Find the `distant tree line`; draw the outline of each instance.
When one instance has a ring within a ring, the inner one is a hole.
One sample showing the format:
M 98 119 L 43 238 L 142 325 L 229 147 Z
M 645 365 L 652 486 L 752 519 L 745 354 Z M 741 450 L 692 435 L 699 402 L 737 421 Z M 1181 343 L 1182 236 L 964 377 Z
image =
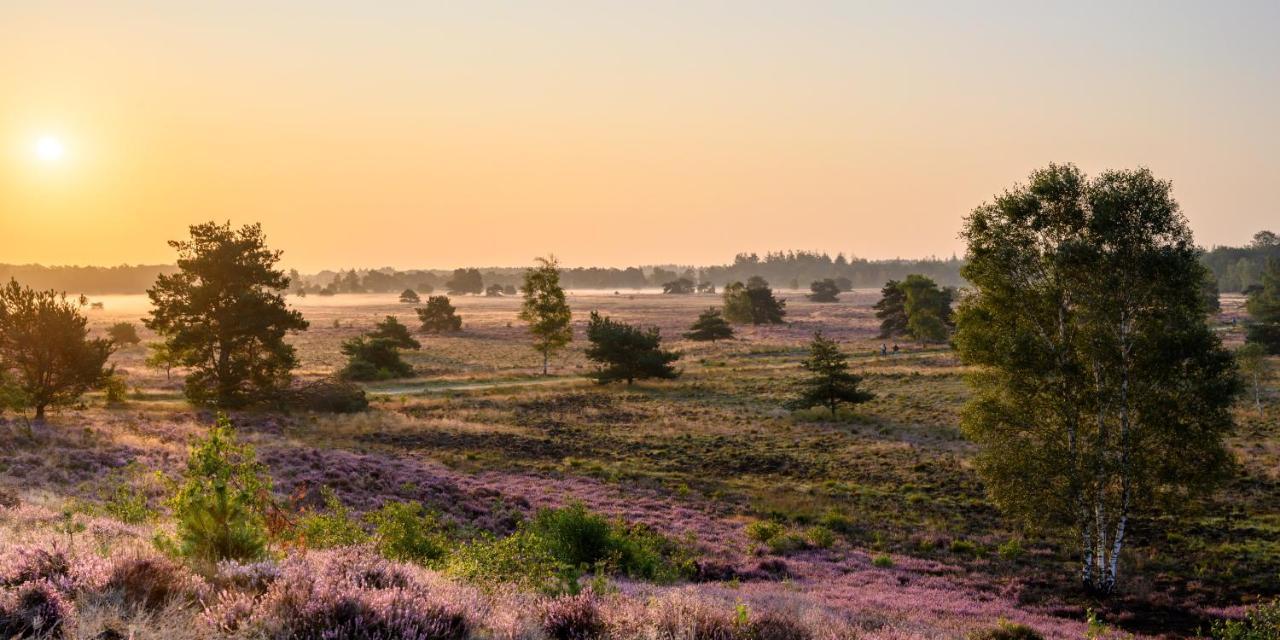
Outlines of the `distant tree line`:
M 1276 233 L 1264 230 L 1255 234 L 1250 244 L 1239 247 L 1222 246 L 1213 248 L 1201 257 L 1202 263 L 1211 270 L 1221 292 L 1240 292 L 1262 284 L 1262 275 L 1266 268 L 1267 260 L 1280 260 L 1280 238 Z

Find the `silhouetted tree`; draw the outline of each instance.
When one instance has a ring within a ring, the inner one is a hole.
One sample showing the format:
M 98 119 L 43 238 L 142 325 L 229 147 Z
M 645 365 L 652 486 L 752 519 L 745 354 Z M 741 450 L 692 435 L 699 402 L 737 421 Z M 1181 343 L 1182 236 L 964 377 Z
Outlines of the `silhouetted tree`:
M 421 344 L 412 336 L 408 327 L 398 321 L 395 316 L 387 315 L 384 320 L 376 324 L 373 331 L 369 332 L 369 337 L 389 340 L 396 348 L 416 350 L 421 349 Z
M 810 288 L 812 293 L 808 295 L 809 300 L 815 302 L 834 302 L 838 301 L 838 297 L 841 290 L 834 280 L 830 278 L 812 282 Z
M 133 323 L 125 322 L 120 322 L 114 324 L 108 328 L 107 333 L 108 337 L 117 345 L 133 345 L 138 344 L 142 341 L 137 332 L 137 328 Z
M 35 422 L 44 422 L 47 407 L 75 403 L 87 390 L 103 385 L 113 371 L 104 367 L 115 346 L 109 339 L 88 338 L 87 320 L 80 310 L 87 301 L 83 297 L 73 300 L 52 291 L 37 291 L 12 280 L 0 289 L 0 375 L 10 380 L 12 390 L 6 394 L 8 403 L 22 403 L 35 409 Z
M 171 379 L 171 373 L 172 369 L 182 365 L 183 359 L 180 355 L 173 352 L 168 342 L 163 341 L 148 344 L 149 353 L 145 361 L 146 365 L 154 369 L 163 370 L 166 374 L 166 380 Z
M 1280 355 L 1280 260 L 1271 259 L 1267 261 L 1266 267 L 1262 273 L 1262 285 L 1250 293 L 1246 305 L 1247 310 L 1251 318 L 1247 325 L 1247 342 L 1260 344 L 1270 355 Z
M 785 301 L 775 298 L 772 291 L 763 279 L 753 276 L 745 286 L 739 282 L 733 282 L 726 286 L 723 292 L 723 315 L 729 322 L 759 324 L 782 324 L 785 313 Z
M 681 357 L 678 353 L 662 350 L 659 330 L 655 327 L 644 329 L 621 322 L 616 322 L 593 311 L 587 329 L 587 336 L 590 343 L 586 351 L 587 358 L 598 365 L 594 376 L 598 384 L 624 380 L 630 385 L 637 379 L 658 378 L 666 379 L 678 377 L 678 373 L 670 364 Z
M 1230 407 L 1240 387 L 1232 357 L 1206 323 L 1201 288 L 1204 272 L 1187 223 L 1171 196 L 1169 183 L 1158 180 L 1146 170 L 1107 172 L 1091 180 L 1073 166 L 1052 165 L 973 212 L 966 220 L 967 263 L 962 272 L 973 288 L 961 308 L 955 341 L 962 360 L 971 367 L 971 395 L 962 417 L 963 431 L 980 447 L 975 466 L 999 507 L 1039 526 L 1064 525 L 1080 545 L 1082 582 L 1088 589 L 1110 594 L 1116 587 L 1123 548 L 1136 515 L 1157 515 L 1161 506 L 1187 502 L 1195 494 L 1208 490 L 1230 469 L 1232 456 L 1223 439 L 1232 427 Z
M 454 307 L 447 296 L 430 296 L 425 307 L 416 309 L 421 325 L 421 331 L 429 333 L 456 332 L 462 328 L 462 319 L 456 315 Z
M 846 355 L 841 352 L 837 344 L 816 332 L 810 344 L 808 357 L 800 364 L 810 374 L 800 382 L 801 391 L 797 398 L 787 403 L 789 409 L 804 409 L 816 406 L 827 407 L 834 418 L 841 403 L 858 404 L 871 400 L 875 395 L 860 389 L 861 377 L 850 372 Z
M 690 294 L 694 292 L 694 283 L 689 279 L 683 277 L 664 283 L 662 286 L 664 294 Z
M 554 255 L 537 259 L 538 266 L 526 270 L 522 287 L 524 299 L 519 318 L 529 324 L 529 330 L 534 340 L 534 348 L 543 358 L 543 375 L 547 375 L 550 355 L 566 346 L 572 339 L 571 314 L 564 291 L 560 285 L 560 272 Z
M 479 270 L 474 268 L 466 269 L 460 268 L 455 270 L 451 279 L 446 282 L 446 290 L 451 295 L 474 294 L 481 294 L 484 290 L 483 278 Z
M 701 313 L 688 332 L 683 335 L 687 339 L 697 341 L 715 341 L 721 339 L 730 339 L 733 335 L 733 329 L 723 317 L 721 309 L 712 307 Z
M 881 289 L 881 298 L 874 306 L 876 317 L 881 321 L 878 337 L 884 339 L 907 334 L 908 329 L 908 321 L 905 304 L 906 300 L 905 292 L 900 286 L 900 282 L 896 280 L 889 280 Z
M 1218 314 L 1221 310 L 1220 293 L 1217 280 L 1211 271 L 1206 270 L 1201 290 L 1206 312 L 1210 314 Z
M 504 287 L 500 284 L 495 283 L 488 286 L 485 291 L 485 295 L 489 297 L 499 297 L 504 295 Z
M 281 253 L 267 248 L 260 224 L 247 225 L 238 230 L 211 222 L 190 227 L 190 240 L 169 242 L 178 253 L 178 272 L 160 276 L 148 293 L 154 307 L 145 324 L 163 336 L 174 354 L 180 354 L 183 364 L 191 369 L 186 380 L 186 394 L 193 402 L 231 408 L 277 399 L 279 391 L 288 385 L 297 362 L 294 348 L 283 340 L 290 331 L 307 330 L 308 323 L 298 311 L 288 309 L 281 295 L 290 285 L 283 272 L 275 268 Z
M 400 294 L 399 301 L 403 303 L 415 304 L 420 303 L 420 296 L 412 289 L 406 289 Z

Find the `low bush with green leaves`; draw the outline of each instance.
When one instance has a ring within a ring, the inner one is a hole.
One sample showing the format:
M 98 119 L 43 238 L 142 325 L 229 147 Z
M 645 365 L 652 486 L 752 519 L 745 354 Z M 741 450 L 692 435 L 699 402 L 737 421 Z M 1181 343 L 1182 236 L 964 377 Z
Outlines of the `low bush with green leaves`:
M 364 543 L 370 538 L 361 521 L 354 517 L 333 491 L 326 487 L 323 491 L 324 509 L 306 513 L 301 516 L 293 527 L 292 536 L 296 544 L 309 548 L 318 549 L 354 545 Z
M 447 530 L 436 513 L 428 510 L 416 501 L 401 502 L 391 501 L 384 504 L 381 509 L 368 515 L 368 519 L 374 526 L 373 540 L 380 554 L 389 559 L 433 566 L 443 561 L 450 551 L 451 543 Z
M 1215 622 L 1211 629 L 1211 636 L 1216 640 L 1280 640 L 1280 598 L 1265 604 L 1259 605 L 1248 612 L 1244 618 L 1237 620 L 1223 620 Z

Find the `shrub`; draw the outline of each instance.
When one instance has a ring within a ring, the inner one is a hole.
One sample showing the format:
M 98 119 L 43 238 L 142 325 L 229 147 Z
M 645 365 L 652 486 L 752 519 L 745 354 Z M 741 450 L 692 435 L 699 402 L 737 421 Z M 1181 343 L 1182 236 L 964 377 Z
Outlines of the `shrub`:
M 767 544 L 777 537 L 783 534 L 786 529 L 780 524 L 772 521 L 764 520 L 757 520 L 746 526 L 746 535 L 753 540 L 762 543 Z
M 150 508 L 148 497 L 145 492 L 138 490 L 124 481 L 116 486 L 104 506 L 107 513 L 113 518 L 129 524 L 141 524 L 155 517 L 155 511 Z
M 978 555 L 980 551 L 976 544 L 971 541 L 957 538 L 951 541 L 949 548 L 952 553 L 966 555 Z
M 1214 622 L 1211 629 L 1211 635 L 1216 640 L 1280 640 L 1280 598 L 1267 604 L 1260 605 L 1248 612 L 1244 619 L 1238 620 L 1224 620 Z
M 1002 619 L 996 626 L 972 632 L 967 636 L 968 640 L 1043 640 L 1043 636 L 1034 629 L 1026 625 L 1011 623 Z
M 567 569 L 548 551 L 544 542 L 535 537 L 525 528 L 501 539 L 481 538 L 462 545 L 449 556 L 445 571 L 452 576 L 487 587 L 510 584 L 526 590 L 555 594 L 575 591 L 578 574 Z
M 420 503 L 413 501 L 407 502 L 389 501 L 378 511 L 367 516 L 375 528 L 374 538 L 376 547 L 382 556 L 393 560 L 408 561 L 430 565 L 442 560 L 448 553 L 449 541 L 436 514 L 425 510 Z
M 563 596 L 547 602 L 544 610 L 542 627 L 547 636 L 553 640 L 592 640 L 602 637 L 605 632 L 605 624 L 597 603 L 596 596 L 589 591 L 581 594 Z
M 585 569 L 594 567 L 601 570 L 620 572 L 634 578 L 667 582 L 692 573 L 693 563 L 683 558 L 682 550 L 673 542 L 644 525 L 627 525 L 621 522 L 611 522 L 601 515 L 593 513 L 579 502 L 559 509 L 545 509 L 538 512 L 529 526 L 529 532 L 542 542 L 555 559 L 570 568 Z
M 127 383 L 122 375 L 116 373 L 112 373 L 104 378 L 102 385 L 106 403 L 110 405 L 117 405 L 122 404 L 126 401 L 128 392 L 128 387 Z
M 16 586 L 28 582 L 47 581 L 59 583 L 65 580 L 71 572 L 71 564 L 65 553 L 55 548 L 51 551 L 39 547 L 28 549 L 18 556 L 21 560 L 14 566 L 0 568 L 0 586 Z
M 41 580 L 26 583 L 20 586 L 11 594 L 0 594 L 0 637 L 9 638 L 60 638 L 65 636 L 64 630 L 69 626 L 73 610 L 56 588 L 48 581 Z
M 141 339 L 138 334 L 136 327 L 133 323 L 125 322 L 121 322 L 112 325 L 107 330 L 108 338 L 117 345 L 135 345 L 140 343 Z
M 294 387 L 287 394 L 284 404 L 289 407 L 310 411 L 333 413 L 354 413 L 368 410 L 369 404 L 365 391 L 359 387 L 349 382 L 336 379 L 324 379 Z
M 163 558 L 138 556 L 124 559 L 114 563 L 105 586 L 109 590 L 119 592 L 126 607 L 140 607 L 149 611 L 156 611 L 174 599 L 191 595 L 191 577 L 179 566 Z
M 270 491 L 270 483 L 251 446 L 237 443 L 230 423 L 225 416 L 220 416 L 206 438 L 198 439 L 191 449 L 181 485 L 171 504 L 177 523 L 177 543 L 174 551 L 183 556 L 211 563 L 226 559 L 253 559 L 261 556 L 265 550 L 266 536 L 263 513 Z
M 355 337 L 344 342 L 341 347 L 341 352 L 348 357 L 348 362 L 339 375 L 344 379 L 364 381 L 382 380 L 409 377 L 413 376 L 413 368 L 402 360 L 395 339 L 370 335 Z
M 447 296 L 430 296 L 425 307 L 415 309 L 421 323 L 421 330 L 430 333 L 453 332 L 459 331 L 462 326 L 462 318 L 456 315 L 454 307 Z
M 887 554 L 878 554 L 872 558 L 872 563 L 875 567 L 882 568 L 890 568 L 894 566 L 894 562 L 891 556 Z
M 303 514 L 294 526 L 293 534 L 294 542 L 308 548 L 319 549 L 360 544 L 368 540 L 369 536 L 360 522 L 351 516 L 350 511 L 329 487 L 325 487 L 323 491 L 325 504 L 324 510 Z
M 1015 560 L 1022 556 L 1024 551 L 1020 539 L 1016 538 L 1012 538 L 997 547 L 997 552 L 1000 557 L 1005 560 Z
M 826 549 L 832 547 L 835 542 L 835 533 L 830 529 L 821 525 L 816 525 L 808 529 L 806 533 L 806 537 L 809 544 L 817 548 Z

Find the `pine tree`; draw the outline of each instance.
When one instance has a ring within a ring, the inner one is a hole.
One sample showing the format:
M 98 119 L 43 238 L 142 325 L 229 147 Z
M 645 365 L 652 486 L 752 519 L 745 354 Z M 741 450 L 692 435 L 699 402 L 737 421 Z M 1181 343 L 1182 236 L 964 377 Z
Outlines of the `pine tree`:
M 429 333 L 456 332 L 462 328 L 462 320 L 460 316 L 456 315 L 454 307 L 447 296 L 429 296 L 425 307 L 415 309 L 421 323 L 421 331 Z
M 690 331 L 684 334 L 685 339 L 697 341 L 713 341 L 732 338 L 734 334 L 732 327 L 726 322 L 720 309 L 712 307 L 701 313 L 696 321 L 690 326 Z
M 399 295 L 399 300 L 401 303 L 416 304 L 420 302 L 420 296 L 412 289 L 406 289 Z
M 593 311 L 588 325 L 587 336 L 590 343 L 586 351 L 587 358 L 598 364 L 595 379 L 601 384 L 624 380 L 630 385 L 637 379 L 655 378 L 668 379 L 677 377 L 679 373 L 670 364 L 681 357 L 678 353 L 662 350 L 659 330 L 655 327 L 644 329 L 604 317 Z
M 811 374 L 800 382 L 801 391 L 797 398 L 787 403 L 787 408 L 802 409 L 818 406 L 827 407 L 834 418 L 841 403 L 858 404 L 871 400 L 874 395 L 859 388 L 861 377 L 850 372 L 846 355 L 841 352 L 835 342 L 822 336 L 821 332 L 816 332 L 810 344 L 808 357 L 800 365 Z
M 821 280 L 812 282 L 810 287 L 811 292 L 808 296 L 809 300 L 813 302 L 836 302 L 841 291 L 839 285 L 832 279 L 828 278 Z
M 395 316 L 387 315 L 384 320 L 376 324 L 373 331 L 368 334 L 372 338 L 387 339 L 395 348 L 417 350 L 421 348 L 421 344 L 412 336 L 408 327 L 398 321 Z
M 529 330 L 534 339 L 534 348 L 543 358 L 543 376 L 548 374 L 550 355 L 567 345 L 572 339 L 571 314 L 564 291 L 560 285 L 560 272 L 554 255 L 538 259 L 538 266 L 526 270 L 522 287 L 524 300 L 519 317 L 529 324 Z
M 283 272 L 275 268 L 281 252 L 268 249 L 260 225 L 249 225 L 237 230 L 211 222 L 190 227 L 191 240 L 169 242 L 178 252 L 178 272 L 160 276 L 148 293 L 154 307 L 145 325 L 163 335 L 173 354 L 178 354 L 190 371 L 186 380 L 186 394 L 193 402 L 228 408 L 275 400 L 291 379 L 291 370 L 298 364 L 294 348 L 284 340 L 288 332 L 308 329 L 308 323 L 298 311 L 289 309 L 281 295 L 291 284 Z
M 881 298 L 874 306 L 876 317 L 881 321 L 878 338 L 885 339 L 906 334 L 908 330 L 908 320 L 905 307 L 905 293 L 897 280 L 890 280 L 882 287 Z

